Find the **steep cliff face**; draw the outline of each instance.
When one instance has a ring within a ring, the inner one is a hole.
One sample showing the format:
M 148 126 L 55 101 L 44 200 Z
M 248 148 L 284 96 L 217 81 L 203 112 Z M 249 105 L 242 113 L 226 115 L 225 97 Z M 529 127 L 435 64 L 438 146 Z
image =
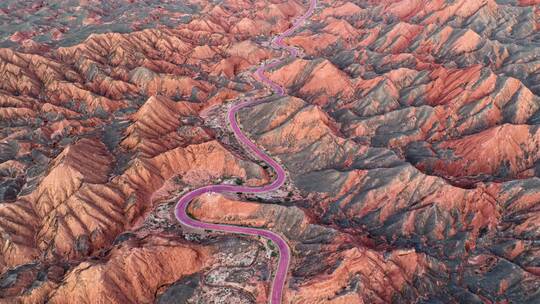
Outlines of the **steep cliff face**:
M 263 195 L 207 194 L 195 200 L 188 210 L 192 216 L 205 221 L 266 228 L 283 235 L 291 248 L 292 259 L 284 292 L 284 303 L 535 303 L 540 301 L 539 215 L 540 160 L 540 1 L 523 0 L 447 1 L 399 0 L 319 1 L 312 19 L 284 42 L 300 49 L 300 55 L 265 72 L 270 79 L 286 88 L 287 97 L 272 96 L 251 74 L 259 63 L 283 55 L 266 41 L 291 26 L 291 20 L 306 9 L 301 1 L 223 1 L 219 2 L 137 1 L 81 1 L 76 7 L 65 1 L 0 3 L 0 129 L 0 303 L 141 303 L 266 303 L 277 260 L 275 245 L 261 238 L 189 229 L 178 224 L 173 213 L 174 200 L 190 189 L 208 184 L 233 183 L 254 186 L 269 183 L 276 174 L 244 149 L 227 126 L 226 112 L 232 102 L 262 96 L 267 102 L 242 110 L 237 117 L 243 131 L 287 170 L 287 184 L 278 191 Z

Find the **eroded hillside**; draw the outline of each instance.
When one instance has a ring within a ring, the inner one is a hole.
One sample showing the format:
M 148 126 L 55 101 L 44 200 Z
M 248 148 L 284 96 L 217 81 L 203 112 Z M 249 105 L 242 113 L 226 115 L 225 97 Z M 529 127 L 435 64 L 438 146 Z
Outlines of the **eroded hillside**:
M 227 124 L 226 113 L 231 104 L 247 97 L 264 97 L 266 102 L 241 111 L 238 118 L 244 132 L 287 169 L 287 185 L 269 195 L 207 194 L 195 200 L 188 212 L 203 221 L 267 228 L 285 237 L 292 251 L 283 303 L 535 303 L 540 301 L 540 166 L 540 1 L 531 0 L 451 0 L 319 1 L 313 17 L 285 42 L 300 49 L 300 54 L 264 74 L 287 90 L 287 97 L 275 96 L 252 76 L 257 65 L 282 54 L 268 43 L 271 37 L 287 29 L 308 4 L 300 1 L 249 1 L 227 0 L 219 2 L 192 1 L 178 8 L 175 3 L 139 3 L 79 1 L 80 9 L 61 9 L 66 0 L 51 8 L 37 2 L 0 4 L 0 24 L 25 24 L 26 32 L 2 28 L 0 56 L 0 303 L 151 303 L 266 303 L 277 258 L 276 247 L 261 238 L 182 228 L 173 215 L 175 200 L 188 190 L 208 184 L 232 183 L 256 186 L 269 183 L 276 174 L 238 143 Z M 70 21 L 55 20 L 40 28 L 41 19 L 55 13 Z M 123 30 L 107 27 L 114 14 Z M 138 20 L 131 12 L 147 15 L 151 19 Z

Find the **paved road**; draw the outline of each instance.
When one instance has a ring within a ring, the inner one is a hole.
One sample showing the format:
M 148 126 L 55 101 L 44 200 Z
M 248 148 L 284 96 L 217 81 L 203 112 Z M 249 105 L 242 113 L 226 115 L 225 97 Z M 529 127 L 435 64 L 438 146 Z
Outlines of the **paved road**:
M 189 204 L 195 197 L 209 192 L 220 193 L 229 192 L 262 193 L 275 190 L 282 186 L 286 178 L 285 170 L 275 161 L 258 148 L 241 130 L 236 119 L 236 114 L 240 109 L 258 104 L 262 102 L 261 100 L 248 100 L 243 102 L 235 104 L 228 112 L 228 117 L 229 123 L 237 139 L 262 160 L 266 162 L 275 172 L 277 176 L 275 180 L 271 183 L 260 187 L 251 187 L 235 185 L 210 185 L 199 188 L 189 192 L 180 198 L 175 208 L 175 214 L 178 221 L 184 225 L 195 228 L 200 228 L 209 230 L 220 231 L 259 236 L 269 239 L 276 245 L 279 250 L 279 261 L 276 273 L 272 282 L 271 291 L 270 304 L 276 304 L 281 303 L 281 301 L 291 255 L 290 250 L 286 242 L 280 235 L 268 230 L 222 224 L 205 223 L 192 218 L 187 215 L 186 211 Z M 285 45 L 283 41 L 285 37 L 290 35 L 306 21 L 312 14 L 315 8 L 317 0 L 310 0 L 310 5 L 306 12 L 293 22 L 293 26 L 273 39 L 272 44 L 277 47 L 288 51 L 290 57 L 297 57 L 297 51 L 295 48 Z M 275 94 L 281 95 L 285 95 L 285 89 L 273 82 L 269 78 L 264 75 L 264 71 L 279 64 L 283 59 L 260 65 L 255 74 L 258 79 L 272 89 Z

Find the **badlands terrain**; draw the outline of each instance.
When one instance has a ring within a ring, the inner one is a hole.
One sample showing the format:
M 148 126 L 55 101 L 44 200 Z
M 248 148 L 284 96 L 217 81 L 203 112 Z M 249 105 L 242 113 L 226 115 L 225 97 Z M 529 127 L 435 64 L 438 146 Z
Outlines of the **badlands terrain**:
M 278 190 L 261 194 L 207 193 L 195 199 L 186 210 L 192 217 L 205 222 L 267 229 L 283 237 L 292 252 L 281 303 L 307 304 L 318 303 L 540 303 L 540 0 L 318 0 L 313 15 L 283 42 L 299 51 L 294 59 L 269 41 L 289 28 L 310 4 L 299 0 L 148 1 L 10 1 L 0 2 L 0 303 L 268 303 L 272 281 L 280 256 L 275 244 L 261 237 L 190 228 L 176 221 L 175 204 L 182 195 L 201 186 L 221 183 L 261 187 L 276 179 L 276 172 L 237 140 L 227 121 L 227 112 L 233 103 L 261 97 L 265 102 L 239 111 L 237 118 L 243 132 L 286 170 L 287 180 Z M 274 58 L 283 59 L 263 74 L 286 90 L 281 97 L 253 75 L 258 65 Z

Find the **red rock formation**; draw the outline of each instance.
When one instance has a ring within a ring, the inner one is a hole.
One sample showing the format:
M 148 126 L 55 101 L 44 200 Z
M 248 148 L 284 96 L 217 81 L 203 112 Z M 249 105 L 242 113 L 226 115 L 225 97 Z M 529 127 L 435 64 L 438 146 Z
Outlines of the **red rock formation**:
M 538 159 L 538 149 L 539 145 L 537 131 L 532 130 L 526 125 L 502 125 L 477 134 L 450 141 L 446 141 L 436 145 L 435 151 L 440 151 L 442 155 L 451 153 L 451 159 L 432 159 L 428 158 L 416 164 L 418 168 L 449 178 L 471 177 L 483 175 L 499 177 L 503 179 L 532 177 L 536 174 L 532 169 Z
M 89 299 L 97 301 L 127 302 L 150 301 L 154 299 L 156 291 L 163 285 L 170 284 L 182 277 L 199 271 L 208 261 L 209 249 L 192 246 L 188 247 L 172 240 L 165 238 L 151 237 L 139 243 L 133 242 L 128 242 L 114 249 L 109 253 L 108 260 L 104 263 L 83 262 L 73 269 L 65 276 L 63 285 L 59 287 L 49 300 L 53 303 L 69 303 L 73 301 L 83 302 Z M 146 262 L 153 261 L 159 265 Z M 140 278 L 134 281 L 130 278 Z
M 330 61 L 309 61 L 301 60 L 296 60 L 289 64 L 274 71 L 270 76 L 273 81 L 285 87 L 300 86 L 301 88 L 297 93 L 305 98 L 314 98 L 313 103 L 325 106 L 329 101 L 329 96 L 338 96 L 345 99 L 351 98 L 354 93 L 352 81 L 341 71 L 334 66 Z M 304 76 L 306 70 L 310 73 Z
M 283 235 L 293 252 L 283 303 L 538 303 L 539 151 L 540 88 L 538 39 L 539 1 L 521 0 L 448 1 L 396 0 L 319 1 L 313 17 L 284 42 L 298 48 L 299 56 L 265 72 L 268 77 L 286 89 L 287 97 L 267 96 L 266 102 L 241 111 L 237 118 L 244 132 L 287 169 L 287 183 L 281 190 L 260 196 L 243 194 L 203 195 L 190 206 L 190 213 L 201 220 L 270 229 Z M 0 303 L 137 302 L 266 303 L 276 259 L 275 247 L 264 239 L 189 229 L 178 225 L 171 210 L 175 199 L 190 189 L 207 184 L 236 183 L 254 186 L 268 183 L 274 174 L 238 143 L 227 126 L 225 117 L 230 103 L 269 94 L 250 74 L 258 64 L 283 55 L 266 41 L 289 27 L 293 18 L 305 11 L 304 3 L 296 1 L 255 2 L 242 0 L 173 2 L 148 0 L 142 8 L 136 1 L 117 1 L 106 7 L 99 1 L 83 1 L 76 7 L 59 0 L 57 9 L 43 2 L 25 6 L 10 0 L 1 8 L 0 71 Z

